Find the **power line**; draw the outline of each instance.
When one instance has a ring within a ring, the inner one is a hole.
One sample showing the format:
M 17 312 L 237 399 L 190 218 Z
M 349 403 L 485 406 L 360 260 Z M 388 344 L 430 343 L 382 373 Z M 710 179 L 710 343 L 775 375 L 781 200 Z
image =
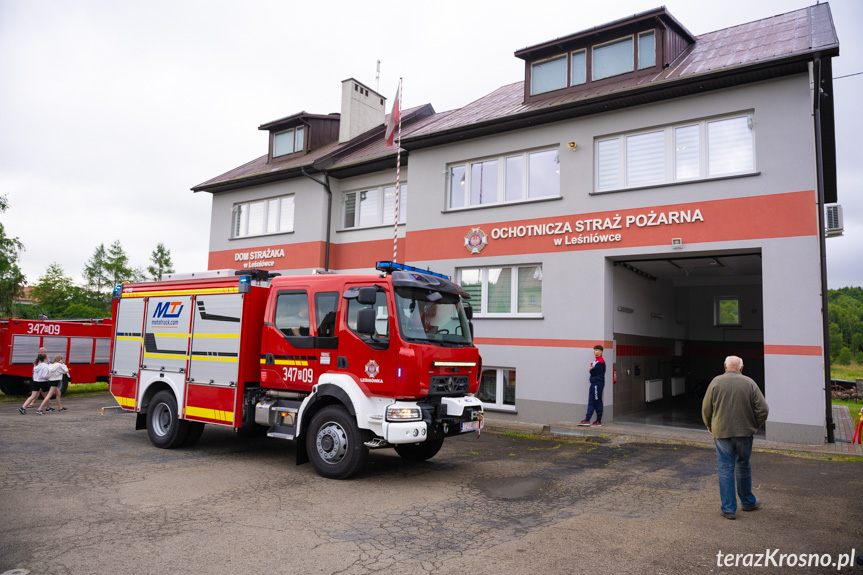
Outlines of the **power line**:
M 854 73 L 836 77 L 833 78 L 834 80 L 837 79 L 845 78 L 853 76 L 855 76 L 863 74 L 863 72 L 857 72 L 859 73 Z

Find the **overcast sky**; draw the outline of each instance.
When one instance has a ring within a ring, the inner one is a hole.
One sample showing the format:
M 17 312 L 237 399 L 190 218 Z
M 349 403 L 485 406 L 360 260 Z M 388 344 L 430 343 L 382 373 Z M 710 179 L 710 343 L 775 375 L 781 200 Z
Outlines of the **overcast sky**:
M 267 153 L 267 137 L 256 126 L 301 111 L 324 114 L 339 111 L 342 80 L 351 77 L 376 88 L 376 60 L 382 60 L 379 92 L 391 99 L 400 76 L 404 77 L 404 107 L 431 103 L 438 112 L 461 107 L 501 86 L 523 79 L 523 62 L 512 55 L 519 49 L 663 5 L 695 35 L 795 10 L 813 4 L 815 0 L 726 0 L 720 3 L 677 0 L 544 1 L 539 5 L 497 1 L 373 2 L 222 1 L 0 0 L 0 195 L 6 195 L 11 208 L 1 217 L 8 234 L 23 241 L 22 269 L 33 284 L 53 261 L 79 283 L 84 266 L 98 245 L 120 240 L 135 267 L 145 268 L 158 241 L 170 249 L 177 271 L 205 270 L 207 262 L 211 196 L 189 188 Z M 830 3 L 840 42 L 840 57 L 834 60 L 839 196 L 844 209 L 845 237 L 827 240 L 829 287 L 863 286 L 863 163 L 858 144 L 863 128 L 863 76 L 838 77 L 863 72 L 863 1 L 835 0 Z

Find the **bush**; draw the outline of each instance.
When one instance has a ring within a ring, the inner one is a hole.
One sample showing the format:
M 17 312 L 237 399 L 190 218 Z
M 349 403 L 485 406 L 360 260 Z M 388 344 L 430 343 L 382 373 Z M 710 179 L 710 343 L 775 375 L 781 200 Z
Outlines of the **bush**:
M 837 363 L 841 365 L 850 365 L 852 360 L 852 355 L 851 350 L 847 347 L 843 346 L 836 360 Z

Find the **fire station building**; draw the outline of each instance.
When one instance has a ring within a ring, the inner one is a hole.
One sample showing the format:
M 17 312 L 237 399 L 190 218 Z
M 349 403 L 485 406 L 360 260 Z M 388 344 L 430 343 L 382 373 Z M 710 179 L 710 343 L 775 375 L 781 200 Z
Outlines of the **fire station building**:
M 392 102 L 353 78 L 343 81 L 341 113 L 297 113 L 258 126 L 269 134 L 269 149 L 258 158 L 192 188 L 213 195 L 208 268 L 258 268 L 283 274 L 372 272 L 376 261 L 393 259 L 393 233 L 398 235 L 398 261 L 450 275 L 472 295 L 476 343 L 484 359 L 479 397 L 494 418 L 548 424 L 583 420 L 587 401 L 589 364 L 594 344 L 604 345 L 607 365 L 604 422 L 702 427 L 700 420 L 701 397 L 729 354 L 743 357 L 745 373 L 761 385 L 771 409 L 764 436 L 773 442 L 822 443 L 827 426 L 822 311 L 822 205 L 837 201 L 831 59 L 840 53 L 828 3 L 696 36 L 662 7 L 514 52 L 524 63 L 524 77 L 458 109 L 439 113 L 429 104 L 403 109 L 398 225 L 395 221 L 396 148 L 385 145 L 386 117 Z

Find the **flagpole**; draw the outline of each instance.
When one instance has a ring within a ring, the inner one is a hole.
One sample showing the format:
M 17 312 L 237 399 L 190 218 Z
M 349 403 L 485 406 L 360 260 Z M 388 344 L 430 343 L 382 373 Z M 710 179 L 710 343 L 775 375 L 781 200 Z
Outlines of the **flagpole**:
M 402 113 L 402 79 L 400 77 L 398 93 L 398 131 L 396 147 L 397 147 L 397 160 L 396 177 L 395 196 L 394 219 L 394 235 L 393 258 L 393 262 L 397 262 L 397 244 L 398 236 L 399 214 L 400 180 L 400 152 L 402 121 L 401 123 Z

